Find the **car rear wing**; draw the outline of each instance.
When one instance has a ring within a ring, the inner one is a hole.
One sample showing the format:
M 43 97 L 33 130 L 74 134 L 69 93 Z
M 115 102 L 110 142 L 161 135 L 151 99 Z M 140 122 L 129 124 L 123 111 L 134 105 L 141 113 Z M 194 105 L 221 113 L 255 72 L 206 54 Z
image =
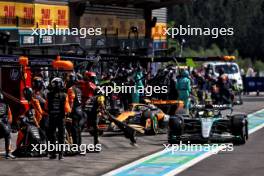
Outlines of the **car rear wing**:
M 182 105 L 182 107 L 184 103 L 182 102 L 184 101 L 176 100 L 167 100 L 153 99 L 144 99 L 145 102 L 148 103 L 156 105 Z
M 197 104 L 197 105 L 192 106 L 191 109 L 194 110 L 205 110 L 209 109 L 222 111 L 225 110 L 231 110 L 233 109 L 231 104 L 215 105 L 209 105 L 211 106 Z

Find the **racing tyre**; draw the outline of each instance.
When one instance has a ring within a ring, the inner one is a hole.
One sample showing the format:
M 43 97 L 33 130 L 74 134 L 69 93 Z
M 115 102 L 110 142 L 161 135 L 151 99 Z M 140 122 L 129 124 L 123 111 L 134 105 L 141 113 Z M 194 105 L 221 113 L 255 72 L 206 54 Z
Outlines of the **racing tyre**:
M 248 123 L 245 115 L 234 115 L 231 120 L 232 121 L 232 125 L 231 128 L 232 126 L 233 135 L 238 137 L 235 140 L 234 138 L 234 143 L 239 145 L 244 144 L 245 144 L 247 139 L 248 139 Z
M 234 140 L 234 144 L 241 145 L 245 144 L 247 139 L 246 132 L 246 127 L 243 127 L 242 131 L 241 129 L 241 135 L 240 133 L 239 138 Z
M 181 136 L 183 134 L 184 126 L 184 122 L 182 117 L 178 115 L 179 116 L 174 116 L 169 119 L 168 130 L 168 143 L 172 144 L 177 143 L 180 141 L 176 139 Z

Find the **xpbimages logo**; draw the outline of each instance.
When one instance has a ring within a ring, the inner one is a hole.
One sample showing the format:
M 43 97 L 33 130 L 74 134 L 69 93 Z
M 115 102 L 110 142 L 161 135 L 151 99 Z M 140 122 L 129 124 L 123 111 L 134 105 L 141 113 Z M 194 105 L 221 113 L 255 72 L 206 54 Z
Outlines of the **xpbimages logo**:
M 206 28 L 192 27 L 189 25 L 187 25 L 187 27 L 180 25 L 179 27 L 167 28 L 163 28 L 162 35 L 172 37 L 170 38 L 174 38 L 178 36 L 210 36 L 213 38 L 217 38 L 220 36 L 233 36 L 234 34 L 234 29 L 232 28 L 223 28 L 225 27 L 219 28 Z
M 230 143 L 224 144 L 226 143 L 218 144 L 193 144 L 188 141 L 188 143 L 183 143 L 181 140 L 179 144 L 164 144 L 162 145 L 166 148 L 164 150 L 171 152 L 173 154 L 179 152 L 210 152 L 210 150 L 213 154 L 217 154 L 219 151 L 226 152 L 230 152 L 234 151 L 234 147 L 232 143 Z M 217 150 L 218 149 L 220 150 Z
M 80 152 L 81 154 L 85 154 L 88 152 L 99 152 L 103 149 L 102 148 L 101 144 L 95 144 L 97 145 L 91 144 L 82 144 L 79 146 L 76 144 L 58 144 L 56 141 L 56 144 L 53 144 L 48 141 L 47 144 L 31 144 L 32 148 L 32 152 L 38 152 L 41 154 L 45 153 L 46 152 Z
M 41 38 L 46 35 L 52 36 L 53 35 L 60 36 L 64 35 L 65 36 L 69 35 L 68 36 L 72 35 L 73 36 L 80 36 L 80 38 L 85 38 L 88 36 L 98 36 L 102 35 L 102 29 L 100 28 L 61 28 L 55 27 L 57 28 L 53 28 L 50 26 L 47 27 L 49 28 L 32 28 L 32 32 L 31 35 L 39 36 Z
M 137 94 L 135 93 L 143 94 L 146 96 L 152 96 L 153 93 L 158 94 L 163 93 L 161 94 L 165 94 L 168 93 L 168 89 L 167 86 L 151 86 L 149 85 L 145 87 L 143 86 L 139 86 L 133 85 L 135 86 L 130 86 L 124 85 L 122 82 L 122 85 L 118 85 L 115 83 L 114 82 L 113 86 L 98 86 L 98 90 L 97 93 L 106 95 L 107 96 L 110 94 L 114 93 L 115 94 L 123 93 L 124 94 L 128 93 L 129 94 Z

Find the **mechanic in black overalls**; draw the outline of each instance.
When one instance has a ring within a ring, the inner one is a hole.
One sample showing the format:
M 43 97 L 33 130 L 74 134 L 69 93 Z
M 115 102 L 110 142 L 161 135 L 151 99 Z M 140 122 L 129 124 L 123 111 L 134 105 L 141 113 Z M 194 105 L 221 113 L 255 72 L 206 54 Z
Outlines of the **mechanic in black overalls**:
M 218 88 L 219 86 L 219 91 L 221 98 L 221 103 L 225 104 L 229 104 L 233 103 L 231 101 L 231 94 L 229 90 L 230 88 L 230 83 L 228 77 L 225 73 L 224 69 L 220 69 L 219 72 L 219 76 L 217 82 Z
M 194 79 L 192 79 L 196 82 L 194 83 L 197 87 L 197 94 L 198 100 L 200 104 L 205 104 L 205 99 L 208 97 L 204 97 L 205 86 L 206 82 L 204 77 L 195 70 L 193 70 L 192 73 L 192 75 Z
M 48 94 L 47 96 L 46 107 L 48 111 L 49 117 L 49 139 L 51 143 L 55 145 L 56 134 L 56 130 L 58 127 L 58 144 L 64 144 L 65 142 L 65 118 L 66 114 L 70 113 L 70 108 L 67 95 L 64 91 L 64 83 L 62 79 L 57 77 L 58 78 L 54 78 L 51 82 L 51 90 Z M 56 151 L 52 151 L 54 152 L 50 152 L 50 159 L 56 159 Z M 63 159 L 63 151 L 58 151 L 59 153 L 59 160 Z
M 85 121 L 83 117 L 84 117 L 84 115 L 82 109 L 82 95 L 81 91 L 77 86 L 78 80 L 76 74 L 72 73 L 68 76 L 67 87 L 67 92 L 69 99 L 69 103 L 71 108 L 71 112 L 70 116 L 72 120 L 72 122 L 71 131 L 73 140 L 73 144 L 77 144 L 80 148 L 81 142 L 81 132 L 82 126 L 83 126 Z
M 105 97 L 96 91 L 97 92 L 95 96 L 93 98 L 93 106 L 89 115 L 88 119 L 89 119 L 93 129 L 94 145 L 99 144 L 99 139 L 98 128 L 98 124 L 99 120 L 98 117 L 99 113 L 105 113 L 103 112 L 105 109 Z
M 6 153 L 5 158 L 7 159 L 11 158 L 12 159 L 16 158 L 10 153 L 11 143 L 11 128 L 10 124 L 12 123 L 12 116 L 11 111 L 8 105 L 4 101 L 4 97 L 1 91 L 0 94 L 0 138 L 4 138 L 5 140 L 5 147 Z

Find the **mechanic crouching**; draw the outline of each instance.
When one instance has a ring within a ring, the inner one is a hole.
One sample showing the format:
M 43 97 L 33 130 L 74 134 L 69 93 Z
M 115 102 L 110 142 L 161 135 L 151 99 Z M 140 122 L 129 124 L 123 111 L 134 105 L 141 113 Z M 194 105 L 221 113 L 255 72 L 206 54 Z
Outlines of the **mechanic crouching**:
M 15 155 L 14 157 L 10 152 L 11 148 L 11 126 L 10 126 L 12 122 L 12 116 L 11 111 L 8 105 L 4 101 L 4 97 L 1 91 L 0 94 L 0 139 L 3 138 L 5 139 L 5 147 L 6 153 L 5 158 L 8 159 L 15 159 Z
M 49 134 L 48 138 L 51 144 L 55 145 L 56 137 L 56 129 L 58 129 L 58 144 L 62 146 L 65 142 L 65 115 L 71 112 L 67 94 L 64 91 L 64 83 L 62 79 L 58 77 L 55 77 L 51 82 L 51 90 L 48 94 L 47 97 L 46 106 L 49 116 Z M 56 152 L 60 153 L 59 154 L 59 160 L 63 160 L 63 151 L 59 150 L 60 151 L 51 151 L 50 154 L 50 159 L 56 159 L 57 157 Z

